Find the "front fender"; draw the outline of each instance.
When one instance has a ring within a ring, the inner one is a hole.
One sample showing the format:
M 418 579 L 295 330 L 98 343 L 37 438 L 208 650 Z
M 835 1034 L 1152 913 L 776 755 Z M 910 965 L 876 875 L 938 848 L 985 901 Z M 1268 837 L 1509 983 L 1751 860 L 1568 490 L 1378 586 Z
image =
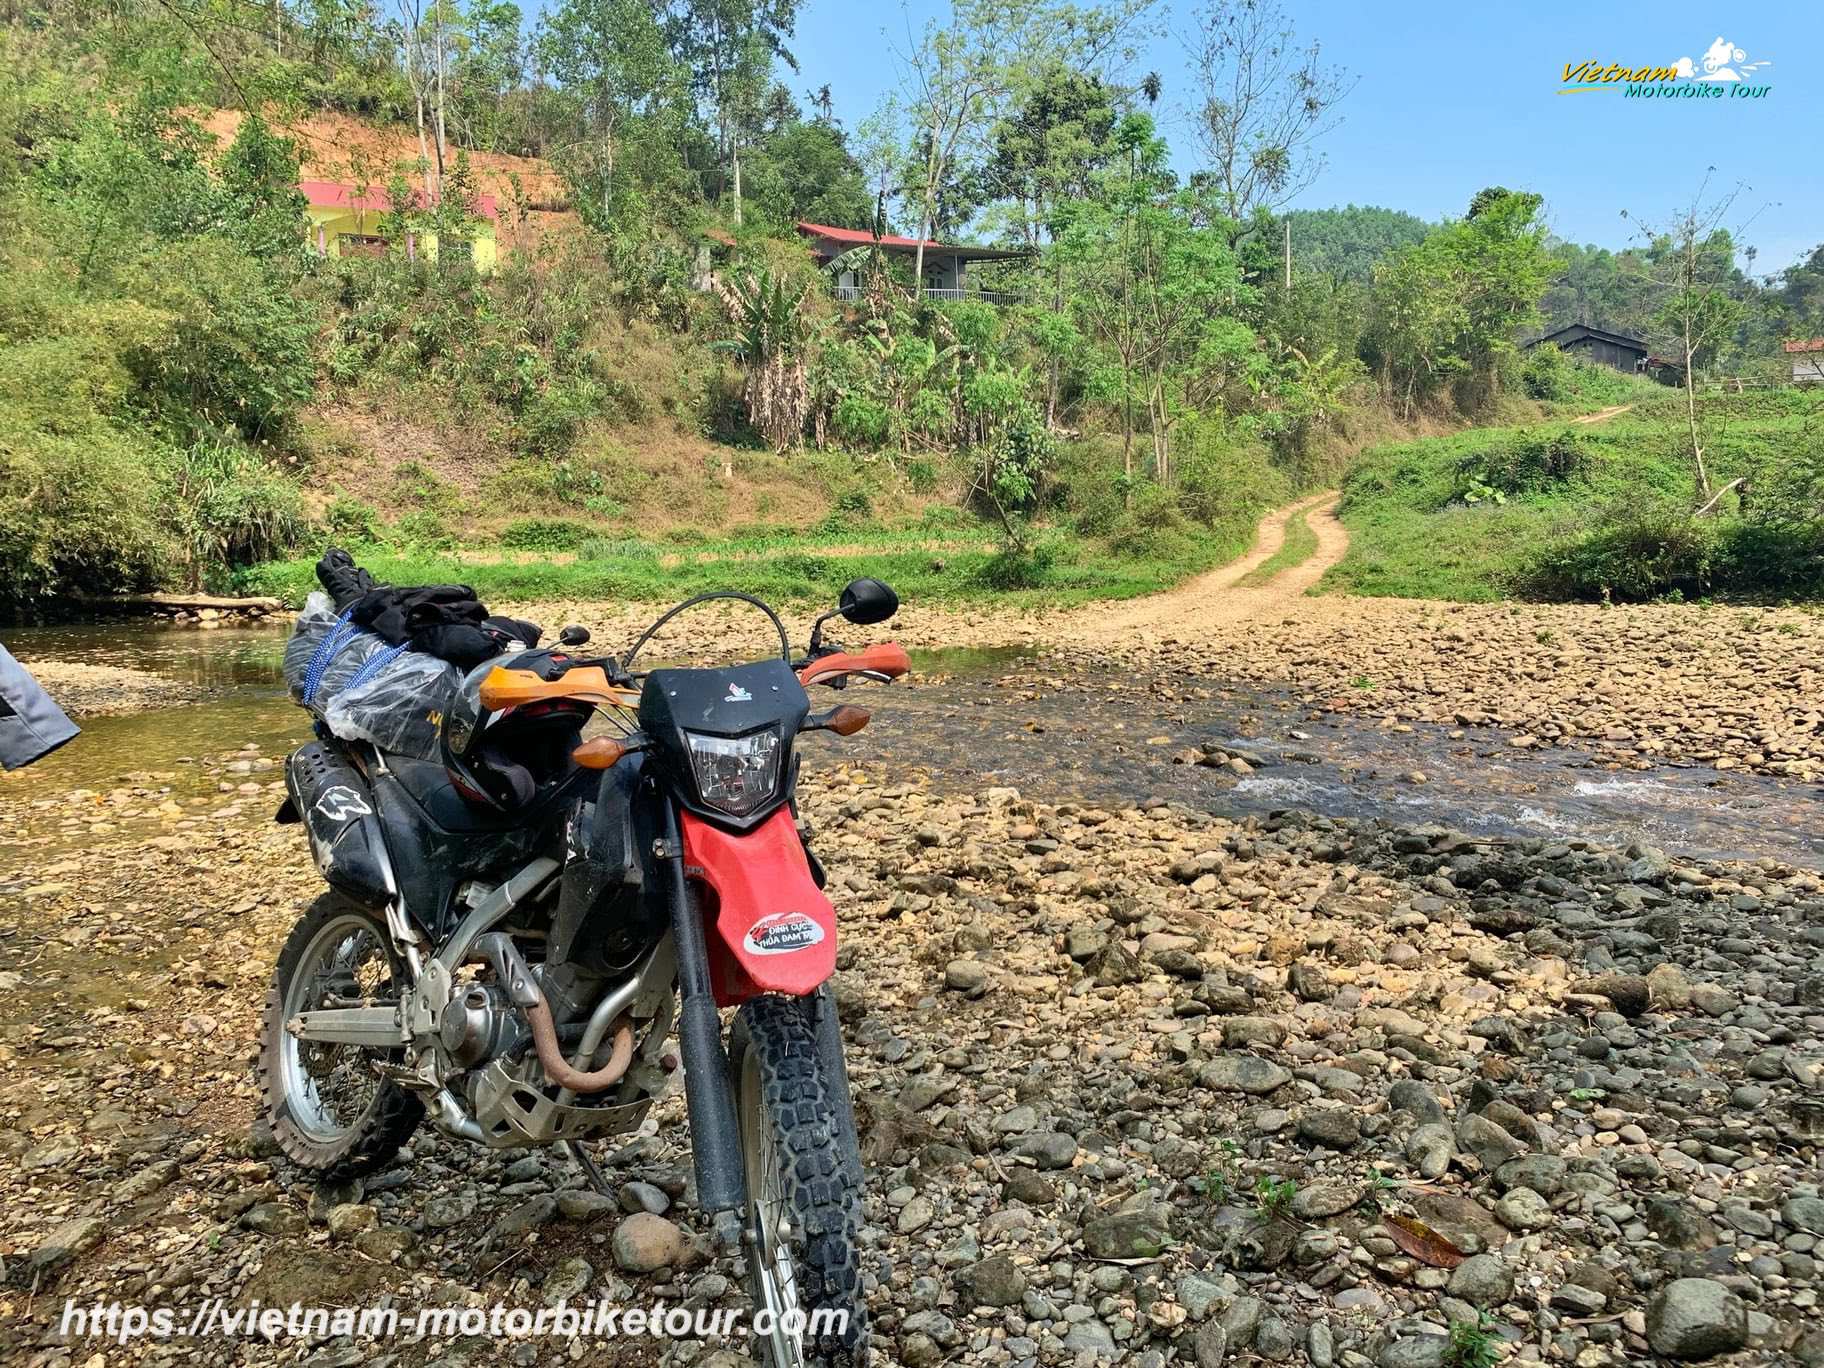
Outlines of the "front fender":
M 714 895 L 705 900 L 704 915 L 711 920 L 706 938 L 713 986 L 718 1006 L 732 1006 L 763 992 L 807 997 L 832 975 L 835 966 L 836 928 L 834 907 L 813 879 L 807 854 L 788 809 L 782 807 L 764 822 L 745 833 L 728 833 L 684 811 L 681 815 L 686 871 Z

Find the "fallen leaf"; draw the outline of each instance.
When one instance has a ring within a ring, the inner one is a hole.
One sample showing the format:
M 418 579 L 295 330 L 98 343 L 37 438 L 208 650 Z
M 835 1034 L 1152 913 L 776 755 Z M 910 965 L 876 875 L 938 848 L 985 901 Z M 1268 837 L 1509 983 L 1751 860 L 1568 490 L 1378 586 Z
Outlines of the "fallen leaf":
M 1463 1262 L 1467 1256 L 1447 1238 L 1417 1219 L 1400 1215 L 1390 1215 L 1383 1218 L 1392 1239 L 1408 1254 L 1431 1266 L 1443 1268 L 1454 1268 Z

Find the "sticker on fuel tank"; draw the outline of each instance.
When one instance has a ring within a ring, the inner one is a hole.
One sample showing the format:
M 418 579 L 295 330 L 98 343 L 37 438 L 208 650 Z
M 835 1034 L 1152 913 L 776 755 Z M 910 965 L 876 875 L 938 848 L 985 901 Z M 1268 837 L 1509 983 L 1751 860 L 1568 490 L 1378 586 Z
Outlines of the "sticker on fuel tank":
M 824 931 L 821 925 L 808 915 L 798 912 L 784 912 L 767 916 L 754 923 L 744 937 L 743 944 L 746 951 L 756 955 L 771 955 L 791 953 L 815 946 L 824 939 Z
M 341 785 L 334 785 L 324 791 L 314 807 L 327 818 L 334 821 L 343 821 L 351 817 L 371 815 L 373 809 L 351 788 Z

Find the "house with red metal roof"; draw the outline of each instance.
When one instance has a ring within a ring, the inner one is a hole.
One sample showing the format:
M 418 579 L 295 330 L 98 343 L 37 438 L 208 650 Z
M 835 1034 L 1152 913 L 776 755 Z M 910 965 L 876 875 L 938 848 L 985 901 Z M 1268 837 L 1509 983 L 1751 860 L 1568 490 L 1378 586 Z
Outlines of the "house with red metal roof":
M 311 246 L 321 255 L 338 258 L 365 255 L 383 255 L 393 243 L 396 230 L 391 216 L 393 204 L 384 190 L 364 189 L 327 181 L 305 180 L 298 186 L 308 202 Z M 496 231 L 499 213 L 494 195 L 476 196 L 474 221 L 463 237 L 440 243 L 438 233 L 406 230 L 402 244 L 409 257 L 434 261 L 466 261 L 482 274 L 492 273 L 498 258 Z M 414 206 L 422 210 L 430 205 L 423 191 L 413 191 Z
M 1824 384 L 1824 337 L 1786 340 L 1782 345 L 1783 350 L 1791 359 L 1791 378 L 1793 384 Z
M 873 247 L 884 254 L 922 268 L 924 295 L 947 299 L 977 298 L 992 303 L 1010 303 L 1017 297 L 1007 292 L 973 287 L 967 274 L 968 263 L 1017 260 L 1031 255 L 1026 250 L 977 247 L 892 235 L 875 236 L 872 232 L 799 221 L 796 230 L 806 239 L 814 256 L 826 264 L 860 247 Z M 838 298 L 855 299 L 862 292 L 858 272 L 854 268 L 839 272 L 832 289 Z M 921 267 L 919 248 L 923 247 Z

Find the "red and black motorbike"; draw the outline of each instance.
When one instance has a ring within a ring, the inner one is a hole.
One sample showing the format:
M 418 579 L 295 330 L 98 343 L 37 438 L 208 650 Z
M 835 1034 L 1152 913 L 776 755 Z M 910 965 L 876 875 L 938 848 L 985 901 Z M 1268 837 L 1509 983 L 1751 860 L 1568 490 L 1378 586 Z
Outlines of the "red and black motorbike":
M 700 1205 L 725 1245 L 744 1255 L 762 1350 L 773 1368 L 866 1362 L 868 1337 L 857 1247 L 862 1172 L 831 982 L 836 950 L 836 917 L 796 810 L 797 736 L 811 730 L 853 735 L 868 714 L 849 704 L 813 714 L 805 686 L 903 676 L 908 656 L 891 643 L 848 654 L 823 640 L 826 622 L 882 623 L 898 609 L 887 585 L 863 578 L 814 624 L 807 655 L 795 660 L 780 617 L 758 599 L 729 591 L 698 596 L 661 615 L 622 660 L 578 654 L 589 634 L 569 627 L 556 647 L 506 654 L 472 671 L 441 723 L 441 757 L 414 760 L 322 734 L 289 757 L 284 820 L 302 821 L 329 889 L 303 916 L 283 946 L 267 1004 L 259 1065 L 269 1127 L 287 1157 L 319 1176 L 350 1177 L 383 1167 L 426 1115 L 445 1133 L 494 1148 L 564 1144 L 594 1184 L 606 1188 L 595 1147 L 639 1127 L 680 1061 L 665 1046 L 677 1036 Z M 722 669 L 633 668 L 654 633 L 690 606 L 733 598 L 765 612 L 780 637 L 778 657 Z M 735 1008 L 725 1046 L 720 1009 Z

